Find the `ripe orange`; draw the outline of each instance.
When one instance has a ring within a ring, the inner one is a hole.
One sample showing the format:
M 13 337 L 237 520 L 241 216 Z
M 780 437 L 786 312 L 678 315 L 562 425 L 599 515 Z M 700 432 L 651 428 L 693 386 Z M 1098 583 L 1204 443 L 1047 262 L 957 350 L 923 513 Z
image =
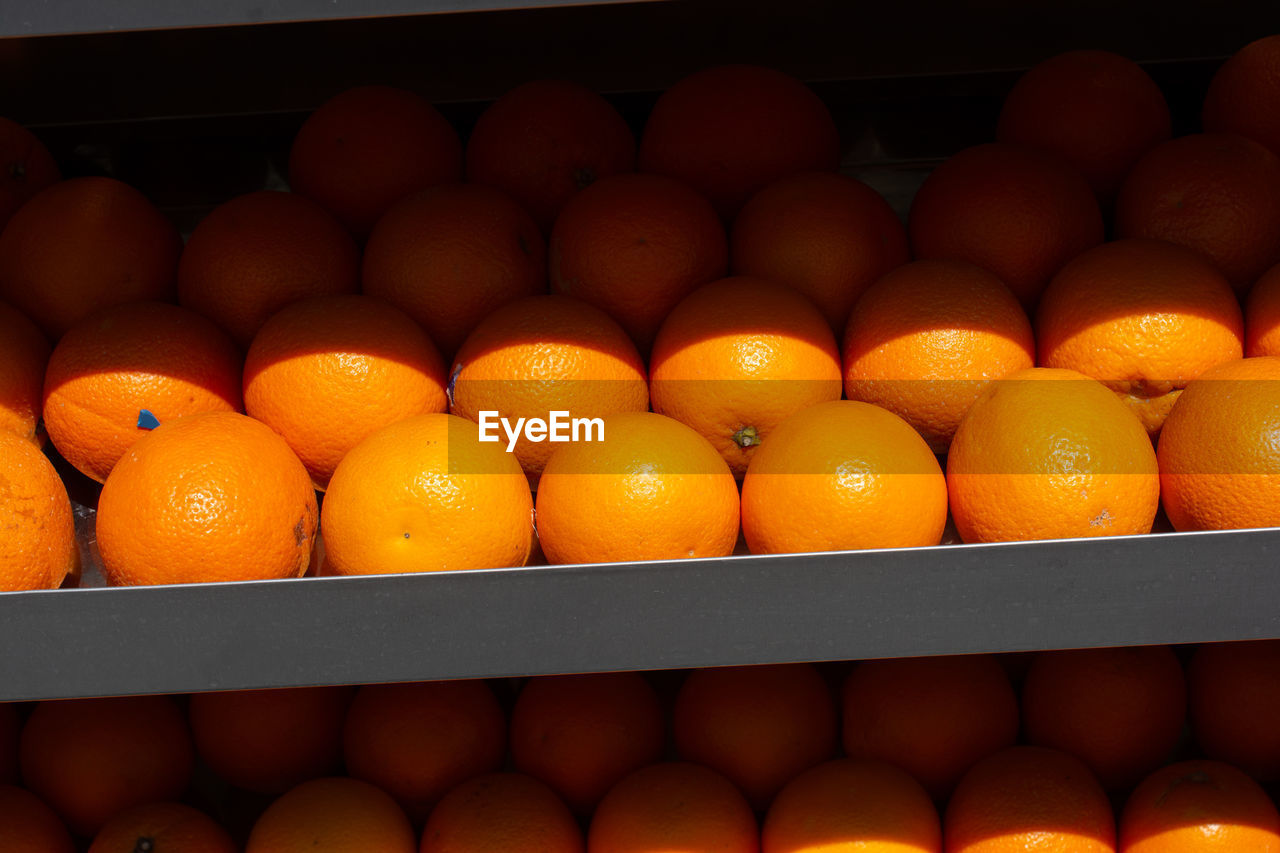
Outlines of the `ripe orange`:
M 24 789 L 8 784 L 0 786 L 0 848 L 7 853 L 74 853 L 76 848 L 70 835 L 54 811 L 36 796 Z
M 726 65 L 698 71 L 676 82 L 659 97 L 647 120 L 639 145 L 638 164 L 640 171 L 667 175 L 687 183 L 711 200 L 722 219 L 731 220 L 750 196 L 771 182 L 797 172 L 811 170 L 835 171 L 839 166 L 840 144 L 837 128 L 825 104 L 803 82 L 774 69 L 747 65 Z
M 71 504 L 65 487 L 50 461 L 32 442 L 13 433 L 0 431 L 0 526 L 4 533 L 0 540 L 0 590 L 7 591 L 56 588 L 79 568 L 79 556 L 76 544 Z
M 289 178 L 293 191 L 317 201 L 358 238 L 366 237 L 382 214 L 399 200 L 418 190 L 462 179 L 462 145 L 455 129 L 429 102 L 413 92 L 388 86 L 363 86 L 346 90 L 328 99 L 305 120 L 293 142 L 288 163 Z
M 1275 104 L 1280 89 L 1280 35 L 1271 35 L 1251 42 L 1232 55 L 1217 71 L 1210 84 L 1203 106 L 1202 117 L 1205 131 L 1235 133 L 1250 138 L 1264 145 L 1276 156 L 1280 156 L 1280 111 Z
M 619 174 L 599 180 L 572 197 L 565 205 L 553 229 L 549 244 L 549 271 L 552 290 L 595 304 L 619 322 L 646 356 L 661 323 L 674 306 L 696 287 L 726 275 L 728 263 L 728 243 L 725 231 L 708 201 L 681 183 L 658 175 Z
M 1069 259 L 1104 240 L 1103 221 L 1099 206 L 1084 178 L 1056 155 L 1019 145 L 992 143 L 964 149 L 936 168 L 917 192 L 910 211 L 908 229 L 915 258 L 965 260 L 987 269 L 1004 282 L 1027 308 L 1032 308 L 1050 279 Z
M 651 765 L 633 773 L 614 786 L 596 809 L 589 828 L 588 845 L 589 853 L 652 853 L 656 851 L 715 851 L 719 853 L 759 853 L 759 832 L 757 822 L 742 794 L 725 778 L 711 769 L 692 763 L 672 762 Z
M 168 802 L 155 802 L 122 811 L 109 820 L 92 842 L 87 853 L 137 853 L 141 851 L 155 851 L 159 853 L 238 853 L 239 849 L 225 829 L 205 813 L 186 805 Z
M 756 811 L 765 811 L 778 791 L 801 772 L 835 755 L 837 736 L 836 706 L 824 679 L 811 664 L 791 664 L 705 668 L 688 674 L 675 701 L 673 725 L 676 749 L 681 759 L 712 767 L 736 785 Z
M 906 231 L 895 212 L 879 194 L 858 180 L 834 172 L 805 172 L 775 181 L 752 196 L 733 222 L 731 237 L 731 268 L 734 273 L 774 280 L 810 297 L 836 332 L 842 331 L 857 297 L 874 281 L 909 260 Z
M 1043 294 L 1036 314 L 1036 337 L 1040 366 L 1072 369 L 1104 383 L 1138 416 L 1150 435 L 1156 435 L 1183 388 L 1210 366 L 1243 357 L 1244 326 L 1239 304 L 1228 282 L 1213 266 L 1189 249 L 1156 240 L 1125 239 L 1095 247 L 1072 260 L 1057 274 Z
M 650 359 L 652 411 L 678 419 L 706 438 L 725 460 L 735 476 L 741 478 L 753 456 L 780 423 L 790 415 L 815 404 L 841 398 L 839 354 L 833 334 L 814 304 L 795 290 L 770 281 L 737 276 L 704 285 L 685 298 L 671 311 L 659 330 Z
M 1027 743 L 1063 750 L 1084 761 L 1107 791 L 1126 791 L 1166 760 L 1180 742 L 1186 715 L 1187 691 L 1181 665 L 1173 651 L 1167 646 L 1070 650 L 1039 653 L 1029 669 L 1022 687 L 1022 717 Z
M 417 840 L 412 826 L 402 810 L 390 796 L 374 786 L 356 779 L 341 777 L 327 777 L 302 783 L 272 803 L 254 825 L 244 853 L 371 853 L 418 853 Z
M 549 787 L 535 778 L 516 773 L 495 773 L 474 778 L 453 789 L 432 811 L 423 832 L 420 853 L 521 853 L 535 850 L 539 853 L 581 853 L 585 848 L 583 834 L 571 812 Z
M 1280 450 L 1272 438 L 1280 428 L 1280 377 L 1280 357 L 1267 356 L 1226 362 L 1208 370 L 1187 386 L 1166 421 L 1159 445 L 1158 454 L 1163 507 L 1175 530 L 1227 529 L 1280 526 Z
M 1001 142 L 1027 145 L 1060 155 L 1084 176 L 1102 204 L 1110 204 L 1127 173 L 1143 153 L 1171 137 L 1171 114 L 1162 92 L 1146 72 L 1130 59 L 1104 50 L 1072 50 L 1040 62 L 1023 74 L 1005 99 L 998 122 L 997 139 Z
M 532 214 L 544 234 L 549 232 L 561 208 L 573 194 L 600 178 L 635 169 L 636 141 L 628 125 L 614 107 L 600 95 L 580 84 L 564 80 L 533 80 L 508 91 L 479 115 L 466 146 L 466 180 L 503 189 Z
M 84 177 L 64 181 L 46 189 L 16 212 L 0 235 L 0 297 L 25 313 L 54 341 L 85 316 L 103 307 L 145 299 L 169 300 L 172 296 L 182 240 L 176 227 L 137 190 L 117 180 L 104 177 Z
M 809 407 L 784 420 L 770 439 L 755 455 L 743 481 L 741 503 L 743 534 L 752 553 L 778 553 L 937 545 L 941 540 L 947 517 L 947 486 L 937 460 L 921 437 L 901 418 L 879 407 L 852 401 L 834 401 Z
M 1238 769 L 1217 761 L 1186 761 L 1161 768 L 1146 778 L 1128 798 L 1120 818 L 1120 853 L 1197 853 L 1210 850 L 1248 851 L 1252 853 L 1274 853 L 1280 849 L 1280 816 L 1267 793 L 1256 783 Z
M 336 773 L 340 766 L 343 723 L 352 692 L 346 687 L 307 687 L 303 688 L 196 693 L 190 697 L 188 714 L 196 751 L 207 766 L 223 780 L 239 788 L 263 794 L 278 795 L 306 780 Z
M 1280 356 L 1280 263 L 1265 272 L 1249 290 L 1245 306 L 1245 334 L 1244 353 L 1245 357 L 1266 356 Z
M 848 851 L 863 853 L 942 853 L 941 828 L 938 812 L 921 785 L 902 769 L 884 762 L 837 759 L 819 765 L 797 776 L 780 791 L 765 817 L 762 834 L 762 853 L 818 853 Z
M 665 741 L 663 712 L 656 693 L 643 676 L 634 672 L 606 673 L 533 677 L 523 685 L 512 711 L 510 727 L 511 756 L 515 768 L 548 784 L 576 814 L 588 816 L 608 790 L 622 777 L 661 758 Z
M 42 383 L 51 350 L 47 339 L 29 319 L 7 304 L 0 302 L 0 430 L 17 434 L 39 445 L 43 444 L 44 434 L 40 427 Z
M 305 196 L 286 192 L 258 191 L 234 198 L 213 209 L 193 230 L 182 253 L 176 278 L 179 303 L 207 317 L 223 328 L 242 349 L 246 349 L 257 331 L 270 316 L 293 301 L 309 296 L 355 292 L 359 285 L 359 250 L 349 234 L 323 207 Z
M 496 412 L 514 425 L 519 417 L 549 419 L 551 411 L 567 412 L 570 418 L 595 418 L 618 412 L 648 410 L 649 398 L 644 363 L 626 332 L 603 311 L 585 302 L 560 295 L 547 294 L 519 299 L 494 311 L 477 325 L 456 355 L 451 373 L 451 413 L 479 423 L 482 411 Z M 514 455 L 525 472 L 535 480 L 558 445 L 549 441 L 535 442 L 522 434 L 514 446 Z M 511 447 L 509 435 L 495 423 L 490 430 L 504 449 Z
M 270 318 L 254 338 L 244 362 L 244 397 L 246 413 L 279 432 L 306 467 L 316 488 L 325 489 L 341 459 L 355 446 L 382 426 L 419 414 L 445 411 L 445 362 L 427 335 L 405 312 L 380 299 L 355 294 L 312 297 L 294 302 Z
M 1034 365 L 1034 343 L 1030 321 L 1016 297 L 991 273 L 965 261 L 923 261 L 902 265 L 871 285 L 860 297 L 844 331 L 842 353 L 845 392 L 848 398 L 882 406 L 910 423 L 936 453 L 945 454 L 964 414 L 988 383 Z
M 162 423 L 202 412 L 234 412 L 242 410 L 241 383 L 242 359 L 233 342 L 212 322 L 187 309 L 161 302 L 137 302 L 107 307 L 80 320 L 59 340 L 48 363 L 43 390 L 43 420 L 53 444 L 67 461 L 95 481 L 104 482 L 120 458 L 153 427 L 144 421 L 144 410 Z
M 135 443 L 113 469 L 100 494 L 95 528 L 106 580 L 113 585 L 203 582 L 298 577 L 308 568 L 317 528 L 317 502 L 306 470 L 284 441 L 266 425 L 235 412 L 192 415 L 164 423 Z
M 1280 640 L 1202 644 L 1198 647 L 1187 666 L 1192 735 L 1206 757 L 1230 763 L 1260 782 L 1280 781 L 1280 730 L 1273 724 L 1280 711 Z
M 24 127 L 6 118 L 0 118 L 0 201 L 0 230 L 2 230 L 14 213 L 24 204 L 42 190 L 61 179 L 61 174 L 57 164 L 50 152 L 37 137 Z
M 500 190 L 478 185 L 451 184 L 423 191 L 398 202 L 380 219 L 365 249 L 362 274 L 363 293 L 384 298 L 404 310 L 427 331 L 448 359 L 452 356 L 472 329 L 492 311 L 516 299 L 547 291 L 546 244 L 532 218 Z
M 997 752 L 975 765 L 960 782 L 946 808 L 943 822 L 945 847 L 948 853 L 1011 853 L 1029 850 L 1066 851 L 1073 853 L 1115 853 L 1115 818 L 1106 794 L 1085 765 L 1068 754 L 1043 747 L 1017 746 Z
M 1016 742 L 1019 720 L 1018 700 L 1000 664 L 988 654 L 875 660 L 859 663 L 847 677 L 842 688 L 843 746 L 849 758 L 882 760 L 899 766 L 918 780 L 935 800 L 944 801 L 960 779 L 978 760 Z
M 1121 237 L 1150 237 L 1183 245 L 1205 255 L 1225 276 L 1238 293 L 1243 294 L 1262 273 L 1280 261 L 1280 157 L 1250 139 L 1233 134 L 1203 134 L 1181 137 L 1155 147 L 1138 161 L 1121 187 L 1116 206 L 1116 234 Z
M 1140 421 L 1104 385 L 1072 370 L 1031 367 L 986 388 L 961 423 L 950 448 L 946 471 L 951 512 L 959 535 L 965 543 L 1136 534 L 1150 532 L 1161 495 L 1154 449 Z
M 344 730 L 344 755 L 349 775 L 370 782 L 393 796 L 416 824 L 422 822 L 434 805 L 451 789 L 471 777 L 498 770 L 504 760 L 506 745 L 506 719 L 489 686 L 483 680 L 459 680 L 361 686 L 349 707 Z
M 178 799 L 186 790 L 194 769 L 194 753 L 184 714 L 170 696 L 139 696 L 115 698 L 49 701 L 36 704 L 23 730 L 19 747 L 23 785 L 49 803 L 77 836 L 92 837 L 119 811 L 145 803 Z
M 726 556 L 732 553 L 738 536 L 739 504 L 736 482 L 722 458 L 702 436 L 671 418 L 647 412 L 623 412 L 602 418 L 602 440 L 563 444 L 550 458 L 540 480 L 536 500 L 537 528 L 541 546 L 549 563 L 585 563 Z
M 325 496 L 322 519 L 327 562 L 334 573 L 343 575 L 433 571 L 520 566 L 527 562 L 533 543 L 532 494 L 517 460 L 496 444 L 480 443 L 475 424 L 454 416 L 439 413 L 415 416 L 381 428 L 350 451 L 337 468 Z
M 16 703 L 2 702 L 0 706 L 0 785 L 16 784 L 19 778 L 18 747 L 19 737 L 23 722 Z

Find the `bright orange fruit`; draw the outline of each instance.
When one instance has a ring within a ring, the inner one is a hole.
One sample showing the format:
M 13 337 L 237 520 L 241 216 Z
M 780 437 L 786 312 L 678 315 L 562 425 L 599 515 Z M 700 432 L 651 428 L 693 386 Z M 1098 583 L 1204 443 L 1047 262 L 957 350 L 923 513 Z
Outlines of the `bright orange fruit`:
M 1280 356 L 1280 263 L 1261 276 L 1249 291 L 1245 305 L 1245 336 L 1244 353 L 1245 357 L 1266 356 Z
M 1183 761 L 1163 767 L 1146 778 L 1131 794 L 1120 817 L 1120 853 L 1199 853 L 1210 850 L 1249 851 L 1253 853 L 1274 853 L 1280 849 L 1280 816 L 1267 793 L 1256 783 L 1238 769 L 1219 761 Z
M 72 508 L 65 486 L 48 458 L 30 441 L 16 434 L 0 430 L 0 469 L 5 473 L 0 479 L 0 529 L 5 533 L 0 539 L 0 590 L 54 589 L 79 568 L 79 555 L 76 544 Z
M 44 434 L 40 427 L 42 387 L 46 368 L 51 350 L 47 339 L 28 318 L 7 304 L 0 302 L 0 430 L 15 433 L 37 444 L 43 444 Z
M 272 803 L 253 825 L 244 853 L 315 853 L 318 849 L 330 853 L 418 853 L 417 839 L 413 828 L 403 811 L 390 796 L 371 784 L 347 777 L 327 777 L 302 783 Z

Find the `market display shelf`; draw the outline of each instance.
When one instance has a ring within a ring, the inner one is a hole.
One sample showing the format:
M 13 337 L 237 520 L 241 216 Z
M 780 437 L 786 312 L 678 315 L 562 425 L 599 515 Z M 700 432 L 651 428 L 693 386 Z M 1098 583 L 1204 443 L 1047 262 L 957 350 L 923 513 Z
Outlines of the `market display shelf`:
M 129 588 L 68 589 L 0 595 L 0 700 L 8 700 L 600 671 L 1250 639 L 1280 637 L 1280 528 L 1035 542 L 582 566 L 549 566 L 442 573 Z

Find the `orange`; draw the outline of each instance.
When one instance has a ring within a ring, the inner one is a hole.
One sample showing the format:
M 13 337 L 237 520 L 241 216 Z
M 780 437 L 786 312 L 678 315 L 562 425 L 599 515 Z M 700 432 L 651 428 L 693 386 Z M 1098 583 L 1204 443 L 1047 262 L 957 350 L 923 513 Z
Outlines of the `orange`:
M 450 373 L 452 413 L 478 423 L 486 410 L 508 420 L 513 431 L 518 418 L 549 420 L 551 411 L 566 412 L 568 418 L 596 418 L 616 412 L 648 410 L 649 398 L 644 363 L 626 332 L 603 311 L 585 302 L 560 295 L 542 295 L 523 298 L 499 308 L 479 323 L 459 350 Z M 558 445 L 549 441 L 536 441 L 520 432 L 513 453 L 525 472 L 535 480 Z M 512 436 L 490 416 L 486 432 L 511 453 Z
M 510 739 L 513 767 L 548 784 L 576 814 L 588 816 L 607 791 L 624 776 L 661 758 L 665 742 L 663 711 L 655 692 L 643 676 L 632 671 L 535 677 L 524 683 L 511 714 Z
M 143 805 L 120 812 L 109 821 L 95 837 L 87 853 L 136 853 L 140 851 L 154 851 L 158 853 L 238 853 L 239 849 L 225 829 L 203 812 L 184 804 L 159 802 Z
M 848 398 L 882 406 L 910 423 L 936 453 L 945 454 L 964 414 L 988 383 L 1034 365 L 1034 343 L 1030 321 L 1016 297 L 992 274 L 968 262 L 922 260 L 899 267 L 871 285 L 860 298 L 844 330 L 842 356 L 845 392 Z
M 583 85 L 565 80 L 533 80 L 506 92 L 479 116 L 468 140 L 465 154 L 467 181 L 503 189 L 531 213 L 543 232 L 548 234 L 561 208 L 574 193 L 602 177 L 634 170 L 637 144 L 629 126 L 611 103 Z
M 18 746 L 20 733 L 23 721 L 16 703 L 3 701 L 0 705 L 0 785 L 15 784 L 19 778 Z
M 187 788 L 194 768 L 194 753 L 184 714 L 170 696 L 139 696 L 115 698 L 49 701 L 36 704 L 23 730 L 19 747 L 23 784 L 56 810 L 75 834 L 91 838 L 119 811 L 145 803 L 178 799 Z
M 1223 273 L 1236 291 L 1242 295 L 1260 275 L 1280 260 L 1280 157 L 1250 139 L 1233 134 L 1203 134 L 1184 136 L 1154 147 L 1137 162 L 1124 182 L 1117 199 L 1115 229 L 1118 237 L 1148 237 L 1180 244 L 1201 253 Z
M 1160 485 L 1154 450 L 1141 422 L 1102 384 L 1070 369 L 1030 368 L 988 386 L 966 414 L 951 445 L 946 468 L 950 508 L 959 535 L 966 543 L 1136 534 L 1150 532 L 1159 503 Z
M 563 444 L 550 458 L 539 482 L 536 503 L 538 539 L 549 563 L 582 563 L 726 556 L 732 554 L 739 531 L 739 499 L 734 478 L 715 448 L 694 430 L 666 416 L 645 412 L 625 412 L 602 417 L 599 440 Z
M 309 564 L 318 521 L 316 498 L 306 471 L 283 439 L 262 423 L 236 413 L 211 413 L 184 417 L 165 423 L 135 443 L 115 467 L 99 495 L 96 530 L 104 577 L 112 585 L 158 584 L 300 577 Z
M 888 411 L 863 402 L 833 401 L 806 408 L 785 420 L 753 459 L 742 484 L 741 506 L 743 533 L 751 553 L 783 553 L 937 545 L 942 537 L 947 515 L 947 486 L 938 462 L 924 441 L 905 421 Z
M 938 801 L 945 800 L 960 779 L 979 759 L 1016 742 L 1019 718 L 1017 698 L 1000 664 L 988 654 L 875 660 L 859 663 L 847 677 L 842 688 L 843 746 L 849 758 L 889 761 L 907 771 Z
M 1060 155 L 1084 176 L 1102 204 L 1110 204 L 1130 168 L 1143 153 L 1171 137 L 1171 113 L 1160 89 L 1144 70 L 1128 58 L 1103 50 L 1072 50 L 1045 59 L 1023 74 L 1005 99 L 997 125 L 997 141 L 1024 144 Z
M 462 180 L 462 145 L 455 129 L 429 102 L 413 92 L 388 86 L 363 86 L 346 90 L 328 99 L 307 118 L 296 135 L 289 154 L 288 170 L 291 189 L 320 203 L 359 239 L 367 236 L 380 216 L 398 200 L 426 187 Z
M 476 425 L 457 417 L 440 413 L 415 416 L 379 429 L 349 452 L 337 468 L 325 497 L 322 520 L 327 561 L 335 574 L 375 574 L 521 566 L 527 563 L 533 544 L 532 494 L 517 460 L 498 445 L 479 442 Z
M 15 434 L 0 430 L 0 528 L 0 590 L 7 591 L 58 588 L 69 574 L 74 574 L 79 569 L 79 556 L 76 544 L 72 508 L 66 489 L 51 462 L 33 443 Z
M 676 304 L 695 288 L 727 274 L 729 240 L 710 203 L 685 185 L 658 175 L 619 174 L 599 180 L 572 197 L 564 206 L 550 236 L 548 259 L 551 290 L 587 301 L 611 315 L 636 342 L 642 354 L 647 355 L 661 322 Z
M 194 228 L 181 255 L 177 277 L 178 302 L 218 323 L 243 350 L 270 316 L 293 301 L 309 296 L 355 292 L 359 285 L 359 249 L 344 228 L 320 205 L 302 195 L 273 191 L 258 191 L 234 198 L 213 209 Z
M 412 826 L 402 810 L 390 796 L 368 783 L 345 777 L 328 777 L 302 783 L 272 803 L 254 825 L 244 853 L 359 853 L 418 853 L 417 840 Z
M 775 794 L 799 773 L 835 755 L 837 738 L 837 712 L 825 680 L 811 664 L 799 663 L 756 666 L 720 667 L 695 670 L 686 677 L 675 701 L 673 724 L 676 749 L 682 759 L 712 767 L 736 785 L 757 812 L 767 809 Z
M 348 711 L 344 732 L 344 755 L 349 775 L 375 784 L 393 796 L 417 824 L 421 822 L 436 803 L 455 786 L 472 777 L 497 770 L 502 765 L 506 747 L 506 719 L 490 688 L 481 679 L 362 686 L 358 689 Z
M 725 778 L 711 769 L 692 763 L 673 762 L 650 765 L 626 777 L 611 789 L 594 813 L 588 832 L 588 850 L 592 853 L 655 853 L 659 851 L 689 851 L 693 853 L 759 853 L 759 832 L 757 822 L 742 794 Z
M 541 853 L 581 853 L 585 848 L 583 834 L 571 812 L 549 787 L 532 777 L 516 773 L 495 773 L 465 781 L 445 796 L 431 813 L 424 830 L 419 853 L 522 853 L 533 849 Z
M 345 454 L 380 427 L 419 414 L 445 411 L 445 363 L 425 332 L 404 312 L 381 299 L 350 294 L 313 297 L 294 302 L 270 318 L 255 336 L 246 356 L 243 382 L 246 413 L 276 430 L 303 462 L 316 488 L 324 489 Z
M 949 853 L 1012 853 L 1030 850 L 1060 851 L 1072 853 L 1114 853 L 1116 846 L 1115 816 L 1102 788 L 1084 764 L 1068 754 L 1043 747 L 1017 746 L 997 752 L 975 765 L 960 782 L 946 808 L 943 821 L 945 848 Z
M 884 762 L 837 759 L 819 765 L 795 777 L 776 797 L 765 818 L 762 833 L 762 853 L 942 853 L 941 828 L 937 810 L 920 784 L 904 771 Z
M 734 273 L 773 280 L 799 291 L 812 300 L 837 333 L 843 329 L 856 298 L 873 282 L 910 259 L 905 228 L 887 201 L 867 185 L 851 177 L 831 172 L 805 172 L 775 181 L 754 194 L 734 220 L 731 235 L 731 267 Z
M 175 226 L 137 190 L 113 178 L 85 177 L 64 181 L 46 189 L 16 212 L 0 235 L 0 297 L 27 315 L 53 340 L 90 313 L 112 305 L 147 299 L 167 300 L 172 297 L 182 240 Z
M 796 290 L 767 280 L 737 276 L 704 285 L 685 298 L 671 311 L 659 330 L 650 358 L 652 411 L 675 418 L 699 432 L 722 455 L 736 477 L 743 476 L 752 457 L 787 416 L 815 404 L 841 398 L 839 353 L 832 332 L 814 304 Z
M 1193 738 L 1204 755 L 1233 765 L 1261 782 L 1280 781 L 1280 732 L 1273 722 L 1280 711 L 1280 641 L 1261 641 L 1201 644 L 1190 659 L 1187 673 Z
M 0 208 L 0 230 L 2 230 L 14 213 L 31 198 L 47 187 L 61 179 L 61 173 L 52 155 L 39 139 L 24 127 L 6 118 L 0 118 Z
M 962 150 L 936 168 L 917 191 L 910 210 L 908 229 L 915 258 L 966 260 L 994 273 L 1030 310 L 1051 278 L 1070 258 L 1103 241 L 1103 217 L 1087 181 L 1058 156 L 1024 146 L 991 142 Z
M 1161 768 L 1146 778 L 1128 798 L 1120 818 L 1120 853 L 1199 853 L 1211 851 L 1248 851 L 1252 853 L 1274 853 L 1280 849 L 1280 818 L 1271 799 L 1261 787 L 1238 769 L 1217 761 L 1186 761 Z
M 638 166 L 641 171 L 667 175 L 685 182 L 709 198 L 722 218 L 730 221 L 751 195 L 771 182 L 797 172 L 809 170 L 835 171 L 839 166 L 840 144 L 837 128 L 825 104 L 804 83 L 777 70 L 751 65 L 728 65 L 704 69 L 681 79 L 659 96 L 645 124 L 638 151 Z
M 76 848 L 69 833 L 53 810 L 33 794 L 24 789 L 5 784 L 0 786 L 0 848 L 9 853 L 74 853 Z
M 1243 357 L 1244 324 L 1238 301 L 1223 275 L 1190 249 L 1155 240 L 1125 239 L 1095 247 L 1072 260 L 1055 276 L 1040 300 L 1035 321 L 1040 366 L 1072 369 L 1104 383 L 1141 419 L 1149 434 L 1156 435 L 1183 388 L 1210 366 Z
M 1084 762 L 1108 791 L 1126 791 L 1166 760 L 1180 742 L 1186 716 L 1187 690 L 1180 661 L 1168 646 L 1044 651 L 1033 660 L 1023 683 L 1021 700 L 1023 726 L 1027 742 L 1068 752 Z
M 1210 84 L 1203 106 L 1202 117 L 1205 131 L 1234 133 L 1251 138 L 1267 147 L 1274 154 L 1280 157 L 1280 109 L 1276 105 L 1280 87 L 1280 34 L 1258 39 L 1244 46 L 1219 67 Z
M 44 434 L 40 424 L 42 384 L 51 349 L 47 339 L 29 319 L 7 304 L 0 302 L 0 430 L 15 433 L 39 445 L 43 444 Z
M 308 779 L 331 775 L 339 769 L 341 758 L 342 728 L 352 691 L 343 687 L 306 687 L 302 688 L 195 693 L 190 698 L 188 714 L 196 752 L 217 776 L 234 786 L 257 793 L 277 795 Z
M 371 234 L 363 257 L 362 292 L 387 299 L 417 320 L 447 357 L 452 357 L 472 329 L 492 311 L 516 299 L 547 291 L 546 244 L 532 218 L 500 190 L 478 185 L 451 184 L 426 190 L 404 199 L 389 210 Z
M 1280 356 L 1280 263 L 1265 272 L 1249 290 L 1245 305 L 1245 329 L 1244 356 Z
M 45 373 L 42 404 L 44 424 L 55 447 L 68 462 L 97 482 L 104 482 L 119 459 L 156 424 L 203 412 L 235 412 L 243 409 L 241 390 L 242 359 L 234 344 L 217 326 L 194 312 L 164 302 L 136 302 L 108 307 L 86 317 L 69 329 L 54 348 Z
M 1228 529 L 1280 526 L 1280 450 L 1272 438 L 1280 428 L 1280 377 L 1280 357 L 1267 356 L 1227 362 L 1210 369 L 1188 385 L 1166 421 L 1158 451 L 1163 507 L 1175 530 Z

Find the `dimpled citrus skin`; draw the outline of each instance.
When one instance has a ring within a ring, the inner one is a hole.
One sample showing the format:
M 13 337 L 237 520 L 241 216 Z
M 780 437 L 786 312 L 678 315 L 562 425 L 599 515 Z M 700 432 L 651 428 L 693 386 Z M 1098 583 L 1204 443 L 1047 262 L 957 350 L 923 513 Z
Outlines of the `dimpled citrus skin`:
M 113 469 L 99 497 L 96 531 L 106 579 L 113 585 L 202 582 L 298 577 L 307 570 L 317 529 L 318 514 L 315 494 L 305 468 L 281 437 L 264 424 L 237 413 L 210 413 L 186 416 L 162 424 L 134 444 Z
M 604 440 L 561 444 L 544 469 L 537 493 L 537 519 L 539 539 L 547 559 L 553 563 L 582 563 L 723 556 L 731 555 L 738 535 L 739 507 L 737 486 L 725 462 L 707 440 L 690 428 L 666 416 L 645 412 L 626 412 L 603 417 Z
M 529 485 L 514 455 L 506 453 L 501 443 L 480 443 L 476 424 L 453 415 L 436 413 L 415 416 L 381 428 L 352 449 L 338 466 L 330 482 L 323 506 L 324 543 L 330 568 L 338 574 L 371 574 L 523 566 L 532 550 L 532 498 Z
M 40 445 L 44 440 L 38 429 L 41 406 L 42 382 L 51 349 L 46 338 L 28 318 L 7 304 L 0 302 L 0 430 L 16 433 Z
M 360 780 L 343 777 L 328 777 L 302 783 L 272 803 L 254 825 L 245 848 L 245 853 L 409 853 L 418 853 L 417 840 L 412 826 L 403 811 L 390 796 L 374 786 Z
M 1130 795 L 1120 816 L 1119 853 L 1201 853 L 1205 851 L 1247 851 L 1251 853 L 1277 853 L 1280 849 L 1280 816 L 1266 791 L 1237 768 L 1217 761 L 1193 760 L 1168 765 L 1152 773 Z
M 0 591 L 57 588 L 79 565 L 71 504 L 64 486 L 52 464 L 32 442 L 16 434 L 0 431 Z
M 938 462 L 922 438 L 899 416 L 869 403 L 835 400 L 806 408 L 784 421 L 755 455 L 742 483 L 742 528 L 751 553 L 775 553 L 937 545 L 941 539 L 947 516 L 947 487 Z
M 1246 301 L 1245 320 L 1246 331 L 1244 356 L 1248 357 L 1261 356 L 1280 356 L 1280 263 L 1261 276 L 1250 290 Z
M 1154 436 L 1186 384 L 1214 364 L 1241 358 L 1244 329 L 1239 303 L 1225 278 L 1200 256 L 1188 249 L 1156 240 L 1126 239 L 1094 247 L 1067 264 L 1054 278 L 1042 296 L 1035 321 L 1040 366 L 1073 369 L 1098 380 L 1116 392 Z
M 1188 386 L 1166 420 L 1158 451 L 1165 512 L 1176 530 L 1252 528 L 1280 525 L 1280 452 L 1275 439 L 1280 429 L 1280 357 L 1264 356 L 1228 362 L 1207 370 Z
M 947 477 L 951 511 L 960 537 L 966 542 L 1024 540 L 1150 533 L 1159 502 L 1160 484 L 1154 451 L 1141 423 L 1106 386 L 1073 370 L 1032 367 L 990 385 L 973 405 L 956 433 L 948 456 Z

